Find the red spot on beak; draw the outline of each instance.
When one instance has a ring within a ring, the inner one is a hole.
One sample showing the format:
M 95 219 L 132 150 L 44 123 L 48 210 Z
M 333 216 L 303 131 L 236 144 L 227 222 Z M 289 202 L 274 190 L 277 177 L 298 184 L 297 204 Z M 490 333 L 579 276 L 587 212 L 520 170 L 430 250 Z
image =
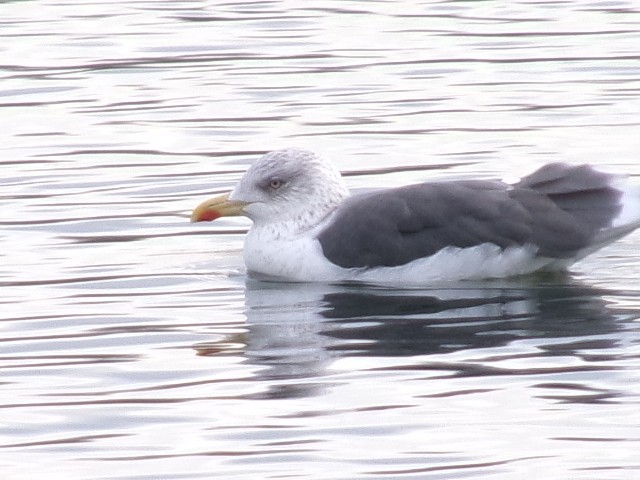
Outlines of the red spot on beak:
M 217 197 L 206 200 L 196 207 L 192 213 L 191 218 L 191 222 L 212 221 L 220 217 L 227 216 L 238 216 L 244 214 L 243 209 L 247 204 L 245 202 L 231 201 L 228 198 L 228 193 Z
M 221 217 L 221 214 L 217 211 L 212 209 L 208 209 L 198 213 L 199 214 L 197 220 L 198 221 L 212 221 L 216 219 Z

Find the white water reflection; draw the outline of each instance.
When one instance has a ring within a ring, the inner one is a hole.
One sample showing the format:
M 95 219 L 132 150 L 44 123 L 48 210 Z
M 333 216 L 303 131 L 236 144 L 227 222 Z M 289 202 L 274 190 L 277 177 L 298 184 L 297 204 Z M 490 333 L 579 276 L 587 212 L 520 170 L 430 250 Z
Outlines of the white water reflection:
M 639 409 L 638 233 L 579 263 L 571 277 L 398 291 L 356 286 L 269 284 L 246 280 L 240 255 L 246 222 L 227 218 L 206 226 L 188 224 L 188 211 L 204 197 L 228 190 L 255 156 L 278 147 L 302 146 L 332 158 L 355 189 L 397 185 L 426 179 L 519 176 L 548 161 L 592 162 L 639 178 L 640 66 L 638 52 L 640 13 L 634 1 L 578 2 L 332 1 L 211 2 L 189 1 L 72 2 L 37 0 L 0 2 L 0 330 L 0 473 L 9 479 L 283 478 L 321 479 L 527 477 L 628 480 L 638 478 Z

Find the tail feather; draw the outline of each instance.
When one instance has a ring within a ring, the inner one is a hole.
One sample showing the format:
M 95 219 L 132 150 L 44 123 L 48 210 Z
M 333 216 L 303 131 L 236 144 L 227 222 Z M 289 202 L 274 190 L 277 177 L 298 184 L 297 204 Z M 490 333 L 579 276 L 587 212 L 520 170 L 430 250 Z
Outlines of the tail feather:
M 619 176 L 610 185 L 622 194 L 620 201 L 622 207 L 621 210 L 614 220 L 612 226 L 615 228 L 632 226 L 633 229 L 640 227 L 640 186 L 630 182 L 627 177 Z
M 615 176 L 607 173 L 601 172 L 588 165 L 571 165 L 563 163 L 552 163 L 546 165 L 529 175 L 523 178 L 518 184 L 519 187 L 531 189 L 547 195 L 561 195 L 579 192 L 592 191 L 609 188 L 611 180 Z
M 640 187 L 630 183 L 626 177 L 603 172 L 586 165 L 575 166 L 559 163 L 553 163 L 545 166 L 523 179 L 513 187 L 515 191 L 543 197 L 551 201 L 558 210 L 552 209 L 559 214 L 550 213 L 534 218 L 534 222 L 555 229 L 560 236 L 569 231 L 573 236 L 566 239 L 545 237 L 540 239 L 540 254 L 573 261 L 577 260 L 630 233 L 640 226 Z M 523 193 L 520 197 L 527 198 Z

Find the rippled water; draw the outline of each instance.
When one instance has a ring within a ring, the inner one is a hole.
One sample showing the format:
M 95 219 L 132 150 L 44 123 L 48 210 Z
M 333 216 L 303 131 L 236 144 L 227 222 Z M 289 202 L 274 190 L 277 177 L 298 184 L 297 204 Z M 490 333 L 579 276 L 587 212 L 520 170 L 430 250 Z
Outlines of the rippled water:
M 269 284 L 246 279 L 240 253 L 246 221 L 224 219 L 210 225 L 188 224 L 189 210 L 205 197 L 228 189 L 259 153 L 284 146 L 301 145 L 334 159 L 355 189 L 437 178 L 515 177 L 549 161 L 592 162 L 640 178 L 640 7 L 633 1 L 530 2 L 370 1 L 85 1 L 0 1 L 0 243 L 0 476 L 4 479 L 165 479 L 207 478 L 412 479 L 512 478 L 633 479 L 640 478 L 640 265 L 639 232 L 584 261 L 567 278 L 535 278 L 404 291 L 353 286 Z

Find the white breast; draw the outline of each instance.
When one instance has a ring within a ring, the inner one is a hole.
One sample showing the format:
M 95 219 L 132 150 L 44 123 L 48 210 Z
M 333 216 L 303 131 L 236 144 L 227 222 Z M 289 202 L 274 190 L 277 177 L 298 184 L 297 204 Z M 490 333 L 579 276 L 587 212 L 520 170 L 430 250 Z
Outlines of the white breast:
M 348 271 L 328 261 L 324 256 L 319 242 L 309 232 L 293 237 L 282 238 L 269 227 L 254 227 L 247 234 L 244 247 L 244 260 L 249 272 L 268 277 L 277 277 L 281 280 L 300 281 L 331 281 L 342 280 L 348 275 Z

